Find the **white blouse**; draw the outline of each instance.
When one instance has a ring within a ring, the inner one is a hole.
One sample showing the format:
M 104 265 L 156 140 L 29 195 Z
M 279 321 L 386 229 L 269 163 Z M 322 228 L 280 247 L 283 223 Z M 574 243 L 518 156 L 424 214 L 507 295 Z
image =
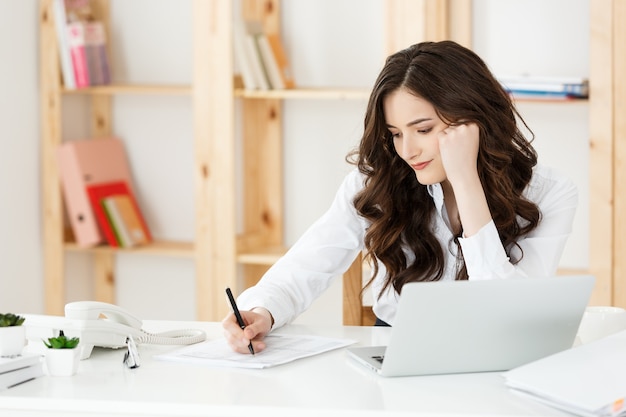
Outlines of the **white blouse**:
M 355 169 L 346 176 L 327 212 L 312 225 L 286 254 L 274 264 L 256 285 L 244 291 L 238 298 L 238 306 L 246 311 L 256 307 L 263 307 L 270 311 L 275 321 L 274 329 L 290 322 L 309 307 L 314 300 L 329 287 L 333 279 L 344 273 L 364 246 L 364 234 L 370 223 L 358 215 L 352 202 L 354 197 L 363 187 L 364 176 Z M 523 193 L 526 197 L 537 204 L 541 213 L 540 223 L 533 231 L 517 242 L 523 251 L 523 258 L 515 265 L 510 263 L 493 222 L 488 223 L 476 234 L 468 238 L 459 238 L 470 280 L 521 277 L 546 277 L 555 275 L 566 241 L 570 234 L 578 201 L 577 187 L 569 179 L 546 167 L 536 165 L 531 181 Z M 440 184 L 427 186 L 437 211 L 433 225 L 433 229 L 445 252 L 445 269 L 442 280 L 454 280 L 456 272 L 456 245 L 449 243 L 453 237 L 444 208 L 443 190 Z M 373 311 L 379 319 L 393 325 L 399 296 L 391 286 L 378 298 L 377 296 L 384 285 L 386 271 L 383 264 L 379 262 L 379 272 L 372 284 L 374 299 Z M 513 247 L 510 252 L 517 260 L 520 256 L 519 248 Z

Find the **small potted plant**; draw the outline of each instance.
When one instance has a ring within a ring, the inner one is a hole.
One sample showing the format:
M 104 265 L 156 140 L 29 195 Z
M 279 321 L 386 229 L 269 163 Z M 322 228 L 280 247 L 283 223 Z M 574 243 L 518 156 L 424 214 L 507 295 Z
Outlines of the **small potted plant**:
M 25 329 L 22 325 L 26 318 L 10 313 L 5 314 L 0 314 L 0 357 L 10 357 L 20 355 L 25 345 Z
M 71 376 L 77 373 L 80 357 L 80 349 L 77 348 L 80 340 L 78 337 L 67 338 L 61 329 L 58 337 L 53 337 L 43 341 L 48 349 L 45 356 L 48 373 L 53 376 Z

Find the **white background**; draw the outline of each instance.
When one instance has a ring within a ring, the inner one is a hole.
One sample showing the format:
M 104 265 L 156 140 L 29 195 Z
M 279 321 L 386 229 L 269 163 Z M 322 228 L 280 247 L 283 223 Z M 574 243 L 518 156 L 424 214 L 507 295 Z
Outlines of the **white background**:
M 43 313 L 42 250 L 38 70 L 38 2 L 34 0 L 5 0 L 0 3 L 0 55 L 4 57 L 0 70 L 0 142 L 3 146 L 0 159 L 0 311 Z M 193 236 L 192 125 L 190 97 L 126 96 L 114 98 L 114 133 L 125 141 L 144 214 L 155 237 L 189 241 Z M 576 76 L 589 76 L 589 0 L 474 0 L 474 48 L 497 74 L 522 74 Z M 299 86 L 370 87 L 384 61 L 384 0 L 290 0 L 283 2 L 283 37 Z M 360 139 L 365 100 L 288 100 L 284 102 L 285 238 L 289 245 L 327 208 L 344 174 L 350 169 L 343 157 Z M 189 0 L 112 0 L 113 78 L 118 81 L 189 83 L 191 79 L 191 8 Z M 553 165 L 573 178 L 579 187 L 581 199 L 573 233 L 560 266 L 584 269 L 588 263 L 588 104 L 520 104 L 518 108 L 534 132 L 541 163 Z M 117 303 L 146 319 L 195 319 L 194 265 L 187 259 L 119 254 L 117 265 Z M 92 299 L 92 264 L 89 255 L 67 254 L 67 300 Z M 339 281 L 299 320 L 329 323 L 341 323 L 341 286 Z M 78 140 L 86 136 L 86 102 L 78 97 L 65 98 L 64 137 Z

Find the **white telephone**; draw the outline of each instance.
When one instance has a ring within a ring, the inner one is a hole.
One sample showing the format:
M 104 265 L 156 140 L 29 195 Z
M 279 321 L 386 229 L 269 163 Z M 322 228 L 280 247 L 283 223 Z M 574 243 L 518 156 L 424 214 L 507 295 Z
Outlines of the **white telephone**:
M 126 347 L 126 340 L 128 336 L 132 336 L 136 344 L 159 344 L 182 345 L 197 343 L 206 340 L 206 333 L 201 330 L 176 330 L 153 334 L 145 332 L 142 328 L 142 321 L 125 310 L 115 305 L 102 302 L 89 301 L 66 303 L 65 310 L 65 317 L 40 315 L 32 315 L 24 314 L 25 319 L 26 335 L 30 346 L 46 348 L 41 340 L 51 337 L 57 337 L 62 329 L 67 337 L 80 337 L 81 359 L 88 359 L 94 347 L 118 348 Z

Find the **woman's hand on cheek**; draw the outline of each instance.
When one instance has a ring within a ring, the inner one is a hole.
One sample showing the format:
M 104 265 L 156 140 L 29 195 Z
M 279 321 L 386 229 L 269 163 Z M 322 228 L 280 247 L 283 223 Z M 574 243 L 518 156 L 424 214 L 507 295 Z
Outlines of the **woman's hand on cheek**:
M 455 184 L 477 174 L 477 160 L 479 144 L 479 127 L 474 123 L 458 124 L 450 126 L 438 133 L 439 148 L 442 161 L 447 177 L 451 184 Z

